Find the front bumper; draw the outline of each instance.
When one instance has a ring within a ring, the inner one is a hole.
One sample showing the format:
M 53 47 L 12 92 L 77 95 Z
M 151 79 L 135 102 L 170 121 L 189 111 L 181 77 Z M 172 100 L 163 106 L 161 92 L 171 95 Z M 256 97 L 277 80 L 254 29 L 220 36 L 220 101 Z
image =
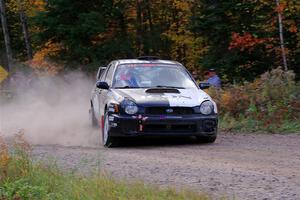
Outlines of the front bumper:
M 133 116 L 125 115 L 114 114 L 110 113 L 108 117 L 109 117 L 110 130 L 109 133 L 112 136 L 119 136 L 117 137 L 126 136 L 213 136 L 217 135 L 218 119 L 217 115 L 213 115 L 207 116 L 197 114 L 177 116 L 177 115 L 167 115 L 162 116 L 156 115 L 137 115 Z

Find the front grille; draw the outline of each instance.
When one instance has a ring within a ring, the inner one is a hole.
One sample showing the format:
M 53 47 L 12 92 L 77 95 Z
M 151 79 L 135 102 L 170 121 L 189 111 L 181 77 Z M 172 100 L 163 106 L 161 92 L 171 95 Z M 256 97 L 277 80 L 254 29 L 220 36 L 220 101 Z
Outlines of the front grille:
M 195 132 L 196 130 L 196 125 L 194 124 L 148 124 L 144 126 L 144 132 Z
M 185 107 L 149 107 L 145 109 L 145 113 L 147 114 L 156 115 L 184 115 L 193 114 L 194 112 L 193 108 Z

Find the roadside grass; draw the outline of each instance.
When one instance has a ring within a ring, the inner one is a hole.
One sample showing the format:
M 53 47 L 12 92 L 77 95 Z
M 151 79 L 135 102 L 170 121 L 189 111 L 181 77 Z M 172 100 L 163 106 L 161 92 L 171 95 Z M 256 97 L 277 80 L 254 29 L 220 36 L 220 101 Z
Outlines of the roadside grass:
M 300 122 L 297 121 L 285 120 L 279 123 L 274 122 L 266 125 L 264 122 L 256 119 L 243 117 L 235 118 L 226 115 L 219 117 L 219 129 L 223 132 L 245 133 L 268 133 L 285 134 L 289 134 L 291 133 L 296 134 L 300 134 Z
M 128 183 L 124 181 L 117 181 L 101 172 L 94 175 L 88 176 L 77 174 L 70 172 L 70 173 L 60 170 L 55 164 L 33 161 L 30 155 L 31 148 L 21 135 L 18 135 L 12 149 L 9 149 L 5 142 L 0 137 L 0 199 L 7 200 L 69 200 L 78 200 L 103 199 L 107 200 L 112 199 L 128 199 L 132 200 L 149 199 L 166 200 L 164 199 L 176 200 L 189 199 L 206 200 L 211 199 L 208 195 L 196 193 L 186 190 L 179 191 L 170 188 L 166 189 L 162 189 L 157 186 L 149 186 L 142 183 Z

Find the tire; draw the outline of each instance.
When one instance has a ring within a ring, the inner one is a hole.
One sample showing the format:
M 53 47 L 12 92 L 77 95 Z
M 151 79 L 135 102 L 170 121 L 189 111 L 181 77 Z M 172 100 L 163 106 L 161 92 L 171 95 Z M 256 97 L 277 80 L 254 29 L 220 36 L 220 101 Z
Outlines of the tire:
M 198 142 L 203 143 L 214 143 L 217 137 L 216 135 L 214 136 L 196 136 L 196 137 L 198 141 Z
M 106 111 L 104 117 L 104 122 L 102 128 L 101 126 L 102 132 L 102 140 L 103 146 L 110 148 L 110 147 L 114 147 L 118 146 L 118 143 L 117 138 L 110 136 L 110 128 L 109 126 L 108 115 Z
M 91 109 L 89 111 L 89 115 L 91 123 L 91 126 L 94 128 L 98 128 L 99 126 L 98 122 L 95 116 L 93 107 L 91 107 Z

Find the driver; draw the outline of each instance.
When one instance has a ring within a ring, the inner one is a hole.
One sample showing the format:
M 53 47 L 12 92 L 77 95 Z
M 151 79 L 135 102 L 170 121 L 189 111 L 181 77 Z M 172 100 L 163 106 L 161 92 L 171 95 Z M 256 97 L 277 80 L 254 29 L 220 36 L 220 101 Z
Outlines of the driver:
M 136 71 L 132 68 L 126 68 L 120 72 L 119 77 L 117 83 L 117 85 L 121 86 L 122 85 L 124 87 L 128 86 L 131 87 L 137 87 L 139 86 L 136 78 L 136 73 L 133 71 Z

